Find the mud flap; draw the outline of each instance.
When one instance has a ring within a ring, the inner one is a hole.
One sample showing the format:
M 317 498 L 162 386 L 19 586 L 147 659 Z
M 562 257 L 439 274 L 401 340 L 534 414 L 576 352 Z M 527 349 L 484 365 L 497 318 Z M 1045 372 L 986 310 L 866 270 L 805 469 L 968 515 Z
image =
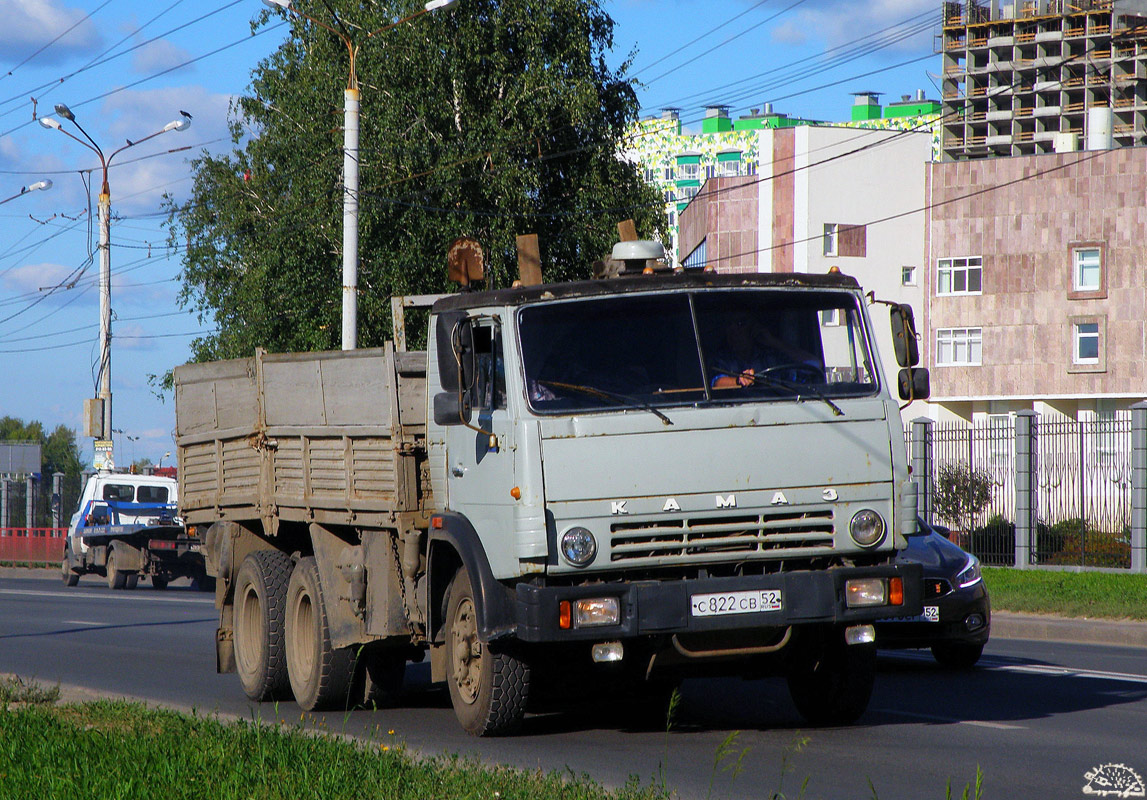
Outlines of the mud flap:
M 216 639 L 217 673 L 221 674 L 235 672 L 236 668 L 233 637 L 233 630 L 222 628 L 217 628 Z

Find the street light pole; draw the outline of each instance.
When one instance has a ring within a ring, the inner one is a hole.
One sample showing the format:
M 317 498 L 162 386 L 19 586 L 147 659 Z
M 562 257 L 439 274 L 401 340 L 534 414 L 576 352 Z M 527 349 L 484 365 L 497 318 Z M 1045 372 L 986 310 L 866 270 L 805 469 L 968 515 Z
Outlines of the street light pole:
M 100 267 L 99 284 L 100 312 L 100 382 L 98 397 L 102 405 L 102 421 L 99 438 L 110 438 L 112 434 L 111 351 L 111 328 L 110 193 L 108 178 L 108 169 L 115 156 L 128 149 L 172 130 L 182 131 L 190 127 L 190 116 L 185 113 L 183 118 L 171 122 L 158 131 L 135 141 L 128 140 L 127 144 L 114 151 L 106 157 L 99 146 L 77 121 L 72 111 L 64 104 L 56 104 L 55 109 L 58 114 L 72 123 L 84 136 L 86 142 L 63 128 L 59 121 L 51 117 L 42 117 L 38 120 L 43 127 L 57 130 L 97 154 L 100 160 L 102 171 L 102 180 L 98 203 Z
M 336 28 L 294 8 L 291 0 L 261 0 L 266 5 L 274 9 L 281 9 L 316 24 L 339 37 L 347 48 L 349 56 L 348 86 L 344 92 L 343 233 L 341 349 L 352 350 L 357 349 L 358 238 L 359 226 L 359 157 L 360 93 L 356 70 L 356 59 L 358 48 L 344 29 Z M 418 11 L 366 34 L 367 39 L 430 12 L 453 8 L 461 0 L 430 0 Z M 336 16 L 336 22 L 342 27 Z

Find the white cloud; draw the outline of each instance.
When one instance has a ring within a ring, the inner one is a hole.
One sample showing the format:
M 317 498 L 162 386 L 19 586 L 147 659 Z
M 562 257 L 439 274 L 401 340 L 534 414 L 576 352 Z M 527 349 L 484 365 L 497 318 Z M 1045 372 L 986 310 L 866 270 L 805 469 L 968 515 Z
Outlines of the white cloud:
M 148 75 L 155 74 L 176 68 L 193 58 L 190 52 L 166 40 L 160 40 L 149 43 L 134 52 L 132 59 L 132 68 L 136 73 Z M 190 66 L 182 69 L 190 70 L 194 68 Z
M 110 121 L 106 134 L 109 141 L 103 148 L 108 152 L 124 145 L 129 140 L 136 141 L 161 130 L 167 123 L 183 119 L 181 110 L 191 114 L 193 119 L 190 129 L 165 133 L 120 154 L 115 158 L 109 179 L 114 207 L 119 214 L 136 214 L 160 211 L 162 195 L 166 192 L 178 199 L 185 196 L 190 187 L 191 172 L 188 162 L 204 149 L 222 150 L 229 142 L 227 114 L 230 95 L 211 93 L 199 85 L 142 91 L 129 90 L 115 93 L 104 100 L 98 116 Z M 191 149 L 174 152 L 167 151 L 185 147 Z
M 869 0 L 863 3 L 850 2 L 846 0 L 813 0 L 801 6 L 796 19 L 785 22 L 773 30 L 772 38 L 779 43 L 799 45 L 814 39 L 823 40 L 828 47 L 835 47 L 893 26 L 898 30 L 926 25 L 930 18 L 936 27 L 939 22 L 939 6 L 935 0 Z M 901 53 L 908 51 L 931 50 L 933 30 L 929 28 L 888 47 L 881 53 Z M 885 35 L 894 35 L 894 30 Z
M 17 266 L 6 272 L 0 280 L 0 285 L 15 294 L 25 295 L 39 292 L 42 289 L 53 287 L 66 280 L 75 268 L 54 263 L 41 263 Z
M 34 58 L 40 65 L 60 63 L 75 54 L 91 52 L 101 46 L 102 40 L 92 20 L 85 18 L 88 12 L 77 8 L 68 8 L 56 0 L 0 0 L 0 59 L 13 64 L 19 63 L 43 47 L 46 48 Z

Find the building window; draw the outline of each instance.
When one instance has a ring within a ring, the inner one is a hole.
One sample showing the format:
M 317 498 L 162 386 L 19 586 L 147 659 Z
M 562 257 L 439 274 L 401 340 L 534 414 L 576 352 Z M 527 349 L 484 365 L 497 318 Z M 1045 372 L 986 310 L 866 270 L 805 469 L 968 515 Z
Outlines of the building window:
M 1077 243 L 1070 246 L 1071 282 L 1070 299 L 1090 299 L 1106 297 L 1106 288 L 1104 258 L 1104 246 L 1100 243 Z
M 719 162 L 718 167 L 720 176 L 727 177 L 738 176 L 741 172 L 741 162 L 739 158 L 737 159 L 727 159 Z
M 703 268 L 706 264 L 707 254 L 707 240 L 703 239 L 699 245 L 686 257 L 682 263 L 683 267 L 687 269 Z
M 864 257 L 866 253 L 866 227 L 862 225 L 850 225 L 839 223 L 825 223 L 824 227 L 823 242 L 823 254 L 828 257 Z
M 837 327 L 841 325 L 840 308 L 832 308 L 821 311 L 821 318 L 822 326 L 827 327 Z
M 977 257 L 939 259 L 938 264 L 937 287 L 937 295 L 961 295 L 982 294 L 982 257 Z
M 717 166 L 713 164 L 707 164 L 705 167 L 705 175 L 706 179 L 710 179 L 714 177 L 717 173 Z
M 1071 359 L 1067 372 L 1106 372 L 1106 317 L 1099 315 L 1074 316 L 1069 319 Z
M 937 366 L 979 366 L 982 362 L 982 328 L 964 328 L 960 329 L 937 329 Z
M 672 189 L 666 189 L 664 192 L 664 198 L 666 203 L 668 204 L 676 202 L 676 192 Z
M 902 286 L 917 286 L 916 267 L 914 266 L 902 266 Z
M 695 186 L 689 186 L 684 188 L 684 196 L 687 201 L 691 201 L 698 193 L 701 187 Z
M 678 165 L 678 180 L 700 180 L 700 165 L 697 163 L 683 163 Z
M 654 183 L 656 176 L 656 172 L 655 168 L 647 165 L 644 169 L 644 175 L 646 183 Z
M 674 168 L 671 166 L 664 166 L 664 180 L 669 181 L 674 180 Z

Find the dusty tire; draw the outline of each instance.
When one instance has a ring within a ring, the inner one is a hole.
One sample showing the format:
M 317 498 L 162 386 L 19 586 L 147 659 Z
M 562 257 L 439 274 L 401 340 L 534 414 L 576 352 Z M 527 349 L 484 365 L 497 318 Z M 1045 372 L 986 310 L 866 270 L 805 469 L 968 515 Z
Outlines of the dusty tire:
M 288 679 L 284 630 L 287 588 L 290 580 L 293 564 L 289 556 L 275 549 L 253 552 L 244 559 L 236 578 L 233 619 L 235 664 L 244 691 L 250 699 L 259 701 L 290 697 L 290 684 Z
M 820 726 L 852 724 L 863 714 L 869 703 L 875 679 L 876 667 L 876 649 L 874 644 L 846 645 L 841 631 L 835 631 L 814 646 L 791 666 L 788 676 L 788 684 L 792 700 L 800 713 L 810 724 Z
M 165 590 L 168 586 L 169 582 L 167 578 L 159 575 L 152 575 L 151 580 L 152 588 L 156 590 Z
M 930 649 L 936 661 L 945 668 L 957 670 L 965 670 L 973 668 L 982 655 L 984 644 L 954 643 L 944 643 L 935 645 Z
M 290 684 L 297 703 L 307 711 L 349 707 L 356 703 L 349 696 L 355 665 L 355 654 L 352 648 L 332 648 L 330 640 L 328 622 L 316 563 L 314 557 L 306 557 L 297 563 L 290 579 L 286 605 L 286 655 Z
M 66 555 L 62 561 L 62 580 L 66 587 L 73 587 L 77 585 L 79 581 L 80 575 L 71 568 L 70 560 Z
M 530 670 L 527 662 L 509 653 L 492 648 L 479 639 L 474 594 L 466 568 L 461 568 L 455 576 L 448 591 L 446 619 L 446 665 L 448 690 L 455 713 L 461 725 L 468 733 L 478 736 L 507 734 L 512 731 L 522 722 L 529 694 Z
M 138 573 L 130 573 L 126 575 L 125 584 L 125 590 L 133 590 L 137 588 L 139 580 L 139 576 Z
M 118 569 L 117 563 L 118 559 L 116 551 L 113 547 L 107 556 L 106 567 L 106 572 L 107 584 L 110 589 L 117 590 L 123 590 L 126 586 L 128 574 Z

